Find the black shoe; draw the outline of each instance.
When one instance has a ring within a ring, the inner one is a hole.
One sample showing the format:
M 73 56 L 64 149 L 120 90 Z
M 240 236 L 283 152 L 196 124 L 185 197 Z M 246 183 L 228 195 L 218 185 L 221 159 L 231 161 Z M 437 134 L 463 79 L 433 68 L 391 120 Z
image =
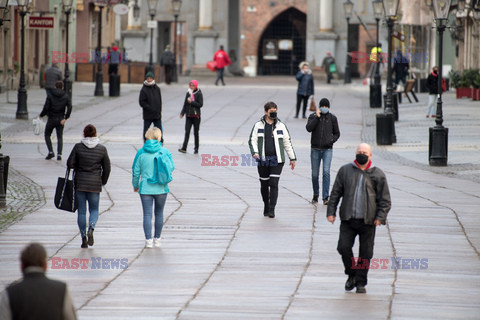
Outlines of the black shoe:
M 194 154 L 198 154 L 198 149 L 195 149 L 194 152 Z
M 317 203 L 318 201 L 319 195 L 314 195 L 311 202 L 313 205 L 313 203 Z
M 324 198 L 323 201 L 323 205 L 328 205 L 329 198 L 327 197 L 328 198 Z
M 94 239 L 93 234 L 94 230 L 93 228 L 89 228 L 87 235 L 88 235 L 88 244 L 89 246 L 93 246 L 94 244 Z
M 302 118 L 305 119 L 307 118 L 306 115 L 303 115 Z
M 295 115 L 294 118 L 297 119 L 298 119 L 298 115 Z
M 57 154 L 57 159 L 58 161 L 62 160 L 62 157 L 60 153 L 58 156 Z
M 46 158 L 44 159 L 49 160 L 53 158 L 54 158 L 55 154 L 52 152 L 50 152 L 46 157 Z
M 362 284 L 358 284 L 357 286 L 356 293 L 366 293 L 366 289 L 364 285 Z
M 81 248 L 88 248 L 87 237 L 82 237 L 82 241 Z
M 269 209 L 268 205 L 264 205 L 264 209 L 263 214 L 265 217 L 269 216 Z
M 184 149 L 178 149 L 178 151 L 182 153 L 186 153 L 186 150 Z
M 270 209 L 268 213 L 268 217 L 271 218 L 275 218 L 275 216 L 274 209 Z
M 350 291 L 354 289 L 355 287 L 355 277 L 352 275 L 350 275 L 347 280 L 345 284 L 345 289 L 346 291 Z M 358 293 L 358 288 L 357 291 Z

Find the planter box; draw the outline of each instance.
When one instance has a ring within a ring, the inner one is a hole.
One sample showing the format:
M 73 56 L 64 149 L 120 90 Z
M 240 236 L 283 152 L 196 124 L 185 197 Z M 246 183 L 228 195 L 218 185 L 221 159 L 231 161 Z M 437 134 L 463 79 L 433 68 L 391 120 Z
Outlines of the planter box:
M 480 99 L 480 88 L 475 88 L 472 90 L 473 92 L 472 96 L 473 100 L 479 101 Z
M 472 98 L 473 89 L 471 88 L 456 88 L 456 95 L 457 99 L 459 99 L 465 97 Z

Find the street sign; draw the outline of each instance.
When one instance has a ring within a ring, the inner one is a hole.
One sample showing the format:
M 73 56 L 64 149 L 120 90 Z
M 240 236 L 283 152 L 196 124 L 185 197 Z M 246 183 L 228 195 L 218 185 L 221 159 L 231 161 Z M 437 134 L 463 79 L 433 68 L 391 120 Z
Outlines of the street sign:
M 118 15 L 123 15 L 127 14 L 129 10 L 127 5 L 119 3 L 120 4 L 116 4 L 113 8 L 114 13 L 116 13 Z
M 393 30 L 392 35 L 394 37 L 398 39 L 403 42 L 404 40 L 405 42 L 405 35 L 399 32 L 400 31 Z
M 54 17 L 40 17 L 30 16 L 28 19 L 28 27 L 34 29 L 53 29 L 54 27 Z
M 147 28 L 154 29 L 158 28 L 157 27 L 157 21 L 155 20 L 151 20 L 147 21 Z

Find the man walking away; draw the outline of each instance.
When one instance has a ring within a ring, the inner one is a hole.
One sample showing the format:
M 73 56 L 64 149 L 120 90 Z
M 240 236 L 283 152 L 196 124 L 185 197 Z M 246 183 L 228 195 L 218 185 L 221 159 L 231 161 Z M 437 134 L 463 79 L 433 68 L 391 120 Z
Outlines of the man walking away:
M 391 207 L 390 195 L 385 173 L 371 163 L 372 154 L 370 145 L 362 143 L 356 148 L 356 157 L 353 162 L 343 165 L 338 172 L 330 197 L 327 210 L 327 220 L 333 224 L 335 220 L 337 207 L 341 197 L 340 216 L 341 224 L 337 250 L 341 256 L 344 266 L 344 271 L 348 278 L 345 284 L 345 290 L 350 291 L 357 287 L 356 293 L 366 293 L 367 277 L 370 261 L 373 256 L 374 239 L 376 227 L 386 223 L 387 215 Z M 359 236 L 359 257 L 354 258 L 352 249 L 357 235 Z
M 55 87 L 55 85 L 57 82 L 62 80 L 62 73 L 58 67 L 58 63 L 52 63 L 52 66 L 46 70 L 45 75 L 45 88 L 47 95 L 48 96 L 49 96 Z
M 145 134 L 153 122 L 154 127 L 156 127 L 163 131 L 162 122 L 161 123 L 162 102 L 161 91 L 155 82 L 154 78 L 154 74 L 152 72 L 148 72 L 139 96 L 139 103 L 143 110 L 143 118 L 144 122 L 143 135 L 144 142 L 146 141 Z M 163 141 L 163 133 L 162 135 L 162 143 Z
M 48 160 L 52 159 L 55 155 L 53 151 L 51 136 L 54 128 L 56 130 L 57 140 L 57 160 L 62 160 L 63 140 L 63 133 L 65 122 L 70 116 L 72 109 L 71 101 L 69 95 L 64 91 L 63 82 L 59 81 L 55 85 L 55 89 L 52 91 L 51 95 L 47 97 L 45 104 L 42 111 L 39 115 L 40 118 L 47 115 L 48 117 L 44 135 L 46 144 L 48 149 L 48 156 L 44 159 Z

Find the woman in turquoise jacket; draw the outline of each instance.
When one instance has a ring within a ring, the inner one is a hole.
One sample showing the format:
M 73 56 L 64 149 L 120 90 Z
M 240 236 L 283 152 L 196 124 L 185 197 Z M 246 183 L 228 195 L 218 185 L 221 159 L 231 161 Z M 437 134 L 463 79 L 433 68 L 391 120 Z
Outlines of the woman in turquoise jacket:
M 160 238 L 163 226 L 163 212 L 168 192 L 169 192 L 168 184 L 172 179 L 171 174 L 174 169 L 174 165 L 170 151 L 162 147 L 161 141 L 162 133 L 159 128 L 153 127 L 148 129 L 145 135 L 146 140 L 144 145 L 137 153 L 132 166 L 132 184 L 135 192 L 140 194 L 143 210 L 143 225 L 146 242 L 145 248 L 160 247 Z M 152 240 L 152 215 L 153 211 L 155 216 L 154 231 L 154 237 Z

